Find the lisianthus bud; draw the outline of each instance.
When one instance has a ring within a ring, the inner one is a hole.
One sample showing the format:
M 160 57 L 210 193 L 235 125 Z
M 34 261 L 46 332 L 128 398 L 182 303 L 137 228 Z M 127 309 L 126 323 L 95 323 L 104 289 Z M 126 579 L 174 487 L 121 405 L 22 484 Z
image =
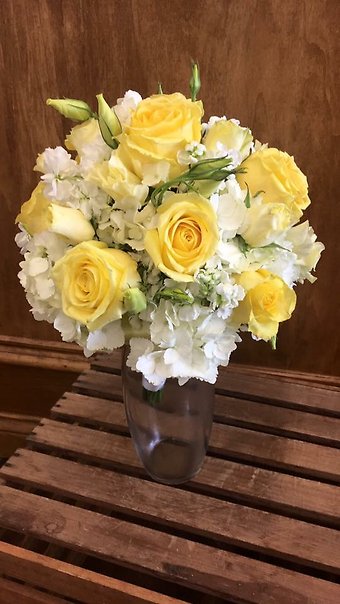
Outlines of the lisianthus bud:
M 102 93 L 96 96 L 98 103 L 98 108 L 99 124 L 102 136 L 104 140 L 110 147 L 114 148 L 118 147 L 116 141 L 114 140 L 117 135 L 121 133 L 122 130 L 121 125 L 113 109 L 112 110 L 104 98 Z
M 125 310 L 136 314 L 144 310 L 147 305 L 146 298 L 143 292 L 139 288 L 133 287 L 135 288 L 130 288 L 125 291 L 123 301 Z
M 81 100 L 73 99 L 47 99 L 46 104 L 54 108 L 65 117 L 75 121 L 79 121 L 82 122 L 87 120 L 91 117 L 93 117 L 92 111 L 89 105 L 85 102 Z

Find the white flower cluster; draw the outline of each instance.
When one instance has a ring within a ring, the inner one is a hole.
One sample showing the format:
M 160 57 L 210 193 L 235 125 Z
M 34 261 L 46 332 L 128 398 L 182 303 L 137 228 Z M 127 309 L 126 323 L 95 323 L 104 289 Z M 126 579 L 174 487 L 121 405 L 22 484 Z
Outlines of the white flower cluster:
M 112 109 L 101 99 L 97 114 L 77 118 L 66 101 L 56 101 L 55 106 L 64 114 L 81 121 L 66 138 L 64 147 L 48 148 L 39 155 L 34 169 L 41 174 L 40 182 L 18 217 L 20 231 L 15 239 L 24 257 L 19 276 L 35 318 L 53 323 L 65 341 L 77 341 L 87 357 L 99 350 L 110 351 L 123 345 L 126 338 L 130 340 L 129 367 L 143 374 L 146 381 L 158 388 L 168 378 L 178 378 L 180 385 L 193 378 L 215 383 L 219 366 L 227 365 L 231 354 L 241 340 L 238 333 L 248 329 L 254 338 L 269 341 L 277 332 L 279 323 L 289 318 L 295 306 L 295 284 L 315 280 L 313 272 L 323 249 L 308 221 L 298 222 L 309 202 L 305 178 L 288 155 L 254 141 L 250 129 L 241 127 L 237 120 L 214 116 L 201 125 L 202 108 L 181 95 L 159 95 L 143 100 L 137 92 L 129 90 Z M 169 114 L 169 125 L 161 126 Z

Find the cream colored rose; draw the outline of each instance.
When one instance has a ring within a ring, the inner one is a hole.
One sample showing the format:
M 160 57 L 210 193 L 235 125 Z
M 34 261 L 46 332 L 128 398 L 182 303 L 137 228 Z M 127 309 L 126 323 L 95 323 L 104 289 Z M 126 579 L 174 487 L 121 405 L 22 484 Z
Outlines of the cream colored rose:
M 44 231 L 49 231 L 64 236 L 73 243 L 78 243 L 92 239 L 94 235 L 94 230 L 91 224 L 85 217 L 80 210 L 59 205 L 50 201 L 44 194 L 44 183 L 39 183 L 32 193 L 31 198 L 21 206 L 21 210 L 16 219 L 16 223 L 20 222 L 31 236 L 35 235 Z
M 141 101 L 131 116 L 131 121 L 119 138 L 122 153 L 130 159 L 133 171 L 148 185 L 156 185 L 160 182 L 176 176 L 185 171 L 186 167 L 178 163 L 177 158 L 178 151 L 183 150 L 187 144 L 195 141 L 199 142 L 201 138 L 201 119 L 203 115 L 203 107 L 201 101 L 193 102 L 180 93 L 175 93 L 168 95 L 155 95 Z
M 96 164 L 89 172 L 87 178 L 102 189 L 115 200 L 118 204 L 123 203 L 124 207 L 128 203 L 132 202 L 134 206 L 138 206 L 144 202 L 148 194 L 149 189 L 146 185 L 142 184 L 139 178 L 127 168 L 120 158 L 119 150 L 112 152 L 110 160 Z
M 246 296 L 232 314 L 232 322 L 236 325 L 247 324 L 250 332 L 257 337 L 267 341 L 276 335 L 279 327 L 279 323 L 289 319 L 295 308 L 296 302 L 296 295 L 293 289 L 291 288 L 280 278 L 266 270 L 260 270 L 256 271 L 246 271 L 240 275 L 235 277 L 236 282 L 243 287 L 246 292 Z
M 121 318 L 124 311 L 123 304 L 124 294 L 129 287 L 136 287 L 140 280 L 136 263 L 128 254 L 120 250 L 108 248 L 104 242 L 91 241 L 79 244 L 70 250 L 60 259 L 56 263 L 51 274 L 55 283 L 61 294 L 62 308 L 65 315 L 82 323 L 91 331 L 100 329 L 110 322 Z
M 227 150 L 235 150 L 239 152 L 241 161 L 248 156 L 253 143 L 253 137 L 251 132 L 248 128 L 242 127 L 234 120 L 229 120 L 221 119 L 213 124 L 208 131 L 203 141 L 207 149 L 214 152 L 219 151 L 221 147 Z
M 185 194 L 170 194 L 158 209 L 158 227 L 147 232 L 145 238 L 145 248 L 155 264 L 161 271 L 174 280 L 186 282 L 194 280 L 193 276 L 196 270 L 202 266 L 215 252 L 219 238 L 218 233 L 216 215 L 209 201 L 195 193 L 187 193 Z
M 274 148 L 263 148 L 251 154 L 242 164 L 246 173 L 238 174 L 237 179 L 242 188 L 249 187 L 250 194 L 254 196 L 261 190 L 264 203 L 285 203 L 295 221 L 298 221 L 302 214 L 302 210 L 308 207 L 310 200 L 308 196 L 308 185 L 306 177 L 296 165 L 293 158 L 286 153 Z
M 271 244 L 295 222 L 294 216 L 287 205 L 283 203 L 263 203 L 260 196 L 258 198 L 254 198 L 251 202 L 250 208 L 246 209 L 245 219 L 241 229 L 239 231 L 245 241 L 252 247 L 262 247 Z

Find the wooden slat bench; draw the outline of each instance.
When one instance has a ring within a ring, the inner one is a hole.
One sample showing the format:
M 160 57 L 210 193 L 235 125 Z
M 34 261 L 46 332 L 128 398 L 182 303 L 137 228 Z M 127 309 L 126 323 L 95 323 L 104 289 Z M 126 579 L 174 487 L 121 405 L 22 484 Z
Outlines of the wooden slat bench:
M 110 604 L 172 603 L 217 604 L 224 602 L 270 604 L 338 604 L 340 599 L 340 388 L 311 381 L 292 381 L 284 376 L 248 375 L 245 369 L 232 366 L 221 372 L 217 387 L 214 423 L 208 455 L 201 471 L 190 483 L 177 488 L 156 484 L 147 477 L 135 453 L 128 433 L 122 400 L 120 370 L 120 353 L 109 356 L 98 356 L 52 409 L 50 418 L 43 419 L 30 436 L 26 448 L 18 449 L 1 470 L 0 495 L 0 604 L 76 602 Z

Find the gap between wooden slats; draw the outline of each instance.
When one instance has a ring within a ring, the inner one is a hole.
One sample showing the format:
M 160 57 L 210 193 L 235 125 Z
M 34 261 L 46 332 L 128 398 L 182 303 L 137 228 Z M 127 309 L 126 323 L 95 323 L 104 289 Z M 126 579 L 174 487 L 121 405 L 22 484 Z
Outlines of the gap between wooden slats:
M 166 596 L 120 580 L 105 576 L 77 566 L 55 560 L 30 551 L 0 542 L 0 568 L 6 576 L 18 579 L 33 585 L 50 590 L 59 595 L 77 600 L 83 604 L 92 604 L 96 602 L 103 604 L 186 604 L 183 600 Z
M 280 604 L 291 604 L 297 602 L 312 604 L 323 602 L 337 603 L 340 599 L 340 586 L 328 581 L 318 579 L 229 552 L 137 525 L 65 504 L 27 493 L 23 493 L 8 487 L 0 486 L 0 523 L 4 526 L 31 534 L 39 538 L 47 537 L 52 541 L 110 561 L 116 561 L 125 566 L 138 568 L 167 580 L 174 581 L 217 596 L 225 596 L 241 601 L 263 604 L 264 601 L 280 602 Z
M 22 484 L 79 500 L 86 505 L 93 505 L 106 508 L 111 511 L 127 514 L 131 519 L 138 518 L 163 526 L 183 531 L 188 534 L 202 536 L 211 540 L 246 548 L 314 568 L 340 573 L 340 532 L 277 515 L 205 496 L 157 484 L 151 489 L 149 483 L 143 480 L 57 458 L 31 451 L 21 450 L 1 469 L 1 476 Z

